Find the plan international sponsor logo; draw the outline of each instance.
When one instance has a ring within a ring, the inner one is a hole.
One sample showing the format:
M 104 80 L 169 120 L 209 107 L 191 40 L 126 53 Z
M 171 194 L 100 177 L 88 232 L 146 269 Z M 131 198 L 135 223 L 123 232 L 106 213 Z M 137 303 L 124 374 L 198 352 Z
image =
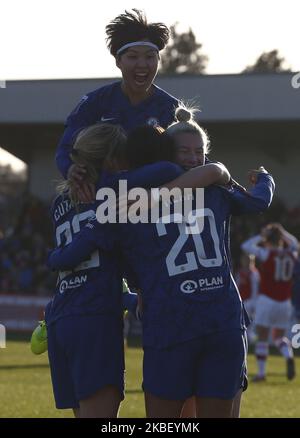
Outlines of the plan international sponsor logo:
M 212 290 L 217 289 L 223 286 L 223 278 L 220 276 L 216 276 L 218 277 L 206 278 L 198 279 L 197 281 L 193 280 L 187 280 L 183 282 L 180 286 L 180 290 L 184 293 L 186 294 L 190 294 L 195 292 L 199 289 L 201 290 L 199 291 Z

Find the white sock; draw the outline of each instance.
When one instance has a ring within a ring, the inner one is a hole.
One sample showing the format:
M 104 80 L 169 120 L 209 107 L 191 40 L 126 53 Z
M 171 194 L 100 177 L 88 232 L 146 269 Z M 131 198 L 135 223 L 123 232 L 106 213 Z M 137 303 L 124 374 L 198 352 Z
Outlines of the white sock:
M 274 343 L 282 355 L 287 359 L 293 358 L 294 356 L 294 355 L 290 340 L 286 337 L 281 337 L 283 338 L 278 338 L 274 340 Z
M 258 375 L 261 376 L 265 376 L 266 374 L 266 362 L 269 351 L 269 347 L 268 342 L 262 342 L 260 341 L 256 343 L 255 350 L 255 354 L 257 359 L 258 369 Z

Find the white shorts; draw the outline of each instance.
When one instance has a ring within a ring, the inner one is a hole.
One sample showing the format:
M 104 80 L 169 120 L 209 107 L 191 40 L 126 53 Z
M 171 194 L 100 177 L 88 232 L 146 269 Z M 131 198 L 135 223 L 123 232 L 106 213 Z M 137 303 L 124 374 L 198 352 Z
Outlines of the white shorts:
M 251 299 L 244 300 L 243 302 L 246 310 L 249 316 L 250 316 L 252 320 L 255 313 L 256 300 L 254 300 L 250 298 Z
M 292 308 L 291 306 L 291 302 L 289 299 L 284 301 L 277 301 L 272 299 L 265 295 L 262 294 L 258 296 L 256 303 L 255 319 L 254 320 L 255 325 L 258 325 L 266 327 L 271 327 L 283 329 L 287 329 L 290 320 Z

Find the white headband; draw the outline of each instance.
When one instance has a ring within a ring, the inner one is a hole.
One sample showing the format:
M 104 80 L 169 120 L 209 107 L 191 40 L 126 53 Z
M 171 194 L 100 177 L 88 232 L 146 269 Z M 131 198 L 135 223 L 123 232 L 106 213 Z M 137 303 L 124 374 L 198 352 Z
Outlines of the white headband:
M 116 55 L 118 55 L 123 51 L 131 47 L 138 46 L 147 46 L 152 48 L 158 51 L 160 51 L 159 50 L 158 46 L 148 41 L 136 41 L 138 42 L 134 42 L 128 43 L 124 45 L 120 48 L 117 50 Z

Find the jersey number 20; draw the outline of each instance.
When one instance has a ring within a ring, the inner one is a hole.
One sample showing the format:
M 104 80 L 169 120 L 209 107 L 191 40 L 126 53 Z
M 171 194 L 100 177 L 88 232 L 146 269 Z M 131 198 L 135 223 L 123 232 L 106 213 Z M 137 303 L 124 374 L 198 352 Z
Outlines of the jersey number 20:
M 205 229 L 205 233 L 209 232 L 213 242 L 215 254 L 215 258 L 207 258 L 201 235 L 201 233 L 191 233 L 190 229 L 195 226 L 194 223 L 190 223 L 180 215 L 180 220 L 177 224 L 179 231 L 179 235 L 166 258 L 166 263 L 169 275 L 172 276 L 196 270 L 198 269 L 197 259 L 201 266 L 207 268 L 221 266 L 222 264 L 222 256 L 220 250 L 220 243 L 213 211 L 209 208 L 205 208 L 192 211 L 192 216 L 195 223 L 195 218 L 208 218 L 209 228 Z M 176 259 L 179 255 L 188 239 L 193 239 L 195 250 L 185 253 L 185 255 L 187 262 L 182 264 L 176 264 Z M 162 236 L 167 235 L 166 224 L 161 222 L 163 218 L 160 218 L 160 222 L 156 224 L 158 235 Z M 175 217 L 174 215 L 170 215 L 167 222 L 174 222 Z

